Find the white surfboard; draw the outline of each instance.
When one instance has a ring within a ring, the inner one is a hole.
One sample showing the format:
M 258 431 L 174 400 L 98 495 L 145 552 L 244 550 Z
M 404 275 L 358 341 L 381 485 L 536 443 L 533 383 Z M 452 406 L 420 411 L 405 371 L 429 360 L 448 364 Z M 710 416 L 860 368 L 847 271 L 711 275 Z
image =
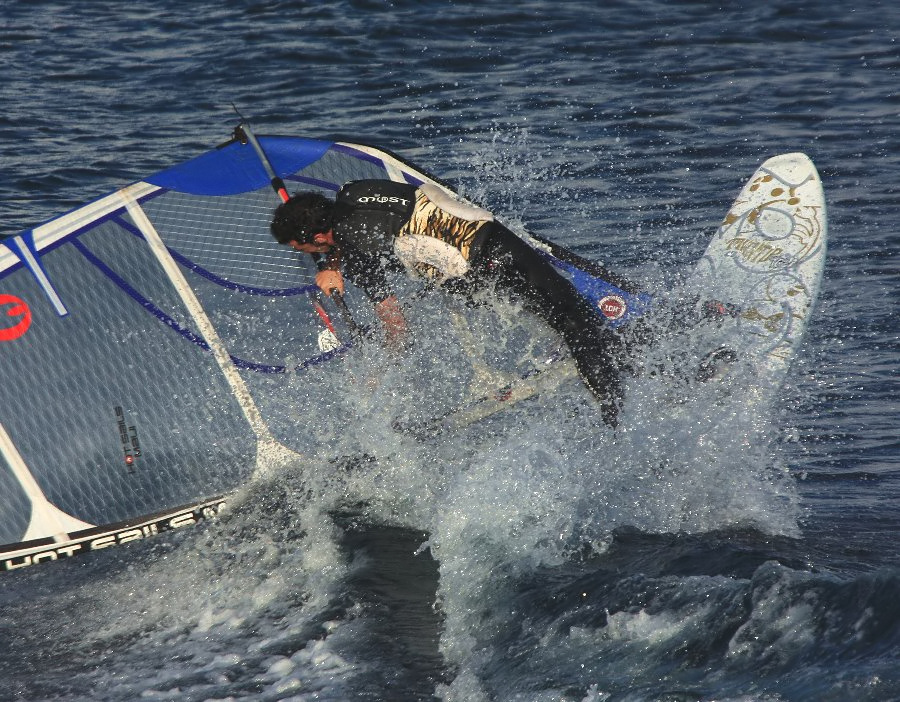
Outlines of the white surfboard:
M 771 395 L 782 383 L 805 330 L 814 303 L 818 296 L 826 254 L 827 226 L 826 209 L 821 180 L 811 160 L 803 153 L 790 153 L 771 158 L 762 164 L 738 196 L 688 280 L 688 290 L 702 301 L 722 303 L 720 319 L 701 332 L 703 345 L 709 354 L 721 356 L 719 373 L 727 375 L 730 363 L 749 364 L 761 395 Z

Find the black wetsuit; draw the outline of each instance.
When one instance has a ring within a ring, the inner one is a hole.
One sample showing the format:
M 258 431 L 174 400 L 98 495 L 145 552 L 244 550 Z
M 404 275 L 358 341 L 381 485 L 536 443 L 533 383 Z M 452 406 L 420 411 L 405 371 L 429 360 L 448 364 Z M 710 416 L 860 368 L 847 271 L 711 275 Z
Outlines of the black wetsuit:
M 403 267 L 394 252 L 394 240 L 412 215 L 416 199 L 416 186 L 384 180 L 363 180 L 346 184 L 337 194 L 333 232 L 335 241 L 339 249 L 346 276 L 365 291 L 373 301 L 380 302 L 393 294 L 387 275 L 389 271 L 399 272 Z
M 471 268 L 465 276 L 476 284 L 490 280 L 497 289 L 522 300 L 526 306 L 562 335 L 571 351 L 582 379 L 600 401 L 605 421 L 614 427 L 622 395 L 620 376 L 625 364 L 621 338 L 544 256 L 500 223 L 490 220 L 456 231 L 429 231 L 427 235 L 436 236 L 457 246 L 464 252 Z M 416 186 L 380 180 L 350 182 L 337 194 L 334 233 L 348 277 L 377 303 L 393 294 L 386 273 L 403 268 L 394 251 L 394 240 L 409 224 L 418 194 Z

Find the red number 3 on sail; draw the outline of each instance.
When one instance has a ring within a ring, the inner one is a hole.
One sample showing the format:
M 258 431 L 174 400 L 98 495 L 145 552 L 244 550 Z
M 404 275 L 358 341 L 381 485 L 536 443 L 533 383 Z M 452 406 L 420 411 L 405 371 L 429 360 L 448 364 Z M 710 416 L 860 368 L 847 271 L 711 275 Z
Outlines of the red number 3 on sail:
M 0 294 L 0 342 L 14 340 L 24 335 L 29 328 L 31 323 L 31 312 L 27 304 L 19 298 L 8 294 Z M 21 317 L 19 321 L 12 326 L 8 327 L 4 326 L 4 315 L 12 318 Z M 5 308 L 5 315 L 3 314 L 5 305 L 12 305 Z

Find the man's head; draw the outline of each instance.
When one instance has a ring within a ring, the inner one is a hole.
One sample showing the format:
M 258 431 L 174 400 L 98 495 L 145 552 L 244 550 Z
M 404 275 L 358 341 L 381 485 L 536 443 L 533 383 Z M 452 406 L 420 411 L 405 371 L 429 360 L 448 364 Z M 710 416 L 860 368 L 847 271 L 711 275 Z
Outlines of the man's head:
M 315 247 L 323 242 L 316 241 L 331 233 L 333 222 L 334 202 L 325 196 L 315 192 L 303 192 L 295 195 L 276 209 L 270 226 L 273 237 L 281 244 L 285 244 Z

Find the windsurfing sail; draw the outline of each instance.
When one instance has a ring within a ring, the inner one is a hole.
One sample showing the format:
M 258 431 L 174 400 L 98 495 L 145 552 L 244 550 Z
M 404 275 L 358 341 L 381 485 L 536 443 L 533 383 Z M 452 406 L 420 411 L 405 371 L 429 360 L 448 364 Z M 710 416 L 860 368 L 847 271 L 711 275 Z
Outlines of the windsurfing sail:
M 237 140 L 153 175 L 34 228 L 0 240 L 0 518 L 0 571 L 15 569 L 145 537 L 217 513 L 227 496 L 274 460 L 297 458 L 292 428 L 268 397 L 268 379 L 289 372 L 303 372 L 344 352 L 346 345 L 322 353 L 317 346 L 318 326 L 312 311 L 296 300 L 315 293 L 313 262 L 274 241 L 268 229 L 276 199 L 263 163 L 250 145 Z M 258 137 L 273 169 L 291 188 L 335 192 L 347 181 L 372 178 L 447 186 L 390 153 L 361 144 L 290 137 Z M 623 319 L 627 307 L 645 305 L 646 299 L 577 270 L 575 276 L 587 275 L 596 301 L 615 299 L 610 318 Z M 561 266 L 577 266 L 548 242 L 533 241 Z

